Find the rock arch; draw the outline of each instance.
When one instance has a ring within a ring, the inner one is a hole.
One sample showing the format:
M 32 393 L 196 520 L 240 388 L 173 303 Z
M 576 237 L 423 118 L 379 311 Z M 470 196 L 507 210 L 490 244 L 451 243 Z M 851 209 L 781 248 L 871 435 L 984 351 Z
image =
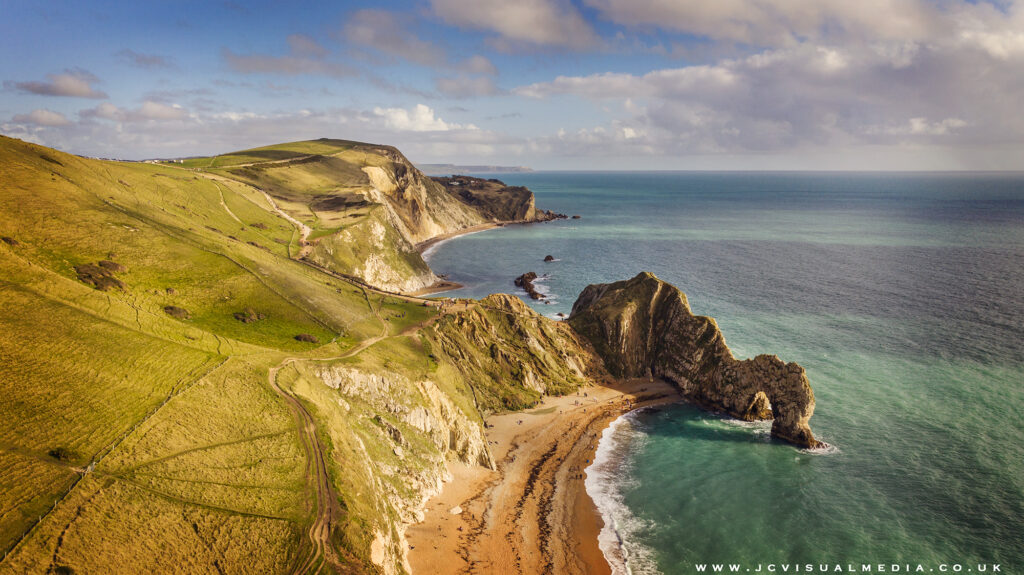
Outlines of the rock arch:
M 630 280 L 608 284 L 591 285 L 584 289 L 574 306 L 568 323 L 591 342 L 611 373 L 619 377 L 636 377 L 650 374 L 673 382 L 690 401 L 708 409 L 725 412 L 740 419 L 751 420 L 773 419 L 772 435 L 803 447 L 819 447 L 824 445 L 815 439 L 808 424 L 816 403 L 804 369 L 796 363 L 786 363 L 773 355 L 761 355 L 749 360 L 735 360 L 713 318 L 693 315 L 684 293 L 649 273 L 641 273 Z

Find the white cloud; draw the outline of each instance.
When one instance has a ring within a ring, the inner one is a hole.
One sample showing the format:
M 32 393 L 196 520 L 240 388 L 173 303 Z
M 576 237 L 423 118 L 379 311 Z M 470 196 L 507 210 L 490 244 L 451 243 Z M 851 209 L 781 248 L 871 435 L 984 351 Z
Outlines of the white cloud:
M 958 129 L 968 126 L 967 122 L 958 118 L 947 118 L 940 121 L 930 121 L 925 117 L 912 117 L 904 123 L 895 126 L 881 127 L 872 126 L 866 129 L 867 133 L 875 134 L 880 133 L 899 136 L 943 136 L 954 132 Z
M 566 0 L 432 0 L 431 3 L 435 13 L 447 23 L 457 26 L 494 32 L 501 36 L 495 45 L 506 50 L 513 50 L 519 45 L 536 46 L 548 46 L 580 49 L 592 47 L 598 44 L 598 38 L 595 32 L 571 3 Z
M 92 84 L 98 82 L 98 78 L 85 70 L 73 69 L 60 74 L 47 74 L 48 81 L 4 82 L 5 88 L 36 95 L 91 98 L 107 98 L 106 94 L 93 88 Z
M 139 108 L 131 109 L 122 109 L 108 102 L 104 102 L 93 108 L 80 111 L 80 116 L 84 119 L 99 118 L 121 122 L 137 122 L 182 120 L 189 117 L 188 111 L 179 105 L 170 105 L 153 101 L 147 99 Z
M 978 47 L 994 58 L 1005 60 L 1024 55 L 1024 31 L 1007 31 L 993 32 L 970 30 L 966 30 L 961 33 L 960 38 L 965 45 Z
M 538 83 L 518 88 L 513 91 L 520 95 L 535 98 L 540 98 L 560 94 L 573 94 L 594 98 L 628 98 L 634 96 L 658 96 L 681 95 L 698 92 L 705 93 L 724 87 L 735 85 L 738 79 L 733 71 L 723 66 L 702 66 L 658 70 L 639 76 L 622 73 L 605 73 L 579 77 L 561 76 L 550 82 Z
M 449 123 L 436 116 L 433 109 L 423 104 L 418 104 L 410 110 L 403 108 L 388 108 L 374 107 L 373 114 L 383 119 L 386 127 L 398 131 L 424 132 L 431 131 L 444 131 L 465 129 L 470 130 L 477 130 L 476 126 L 471 124 L 464 126 L 459 124 Z
M 752 0 L 585 0 L 586 4 L 598 10 L 603 17 L 616 23 L 633 27 L 654 27 L 694 34 L 712 39 L 763 46 L 786 46 L 827 36 L 834 38 L 838 36 L 893 40 L 920 39 L 931 35 L 941 21 L 933 6 L 920 0 Z
M 32 124 L 40 126 L 56 127 L 68 125 L 70 122 L 63 114 L 46 109 L 36 109 L 28 114 L 21 114 L 15 115 L 12 119 L 13 122 L 23 124 Z
M 475 55 L 459 63 L 458 68 L 464 72 L 471 74 L 476 74 L 497 75 L 497 70 L 493 63 L 487 58 L 481 55 Z
M 600 156 L 617 147 L 625 153 L 643 142 L 661 156 L 715 153 L 785 153 L 808 148 L 819 150 L 855 145 L 897 145 L 901 142 L 941 143 L 951 146 L 973 146 L 1024 142 L 1024 120 L 1017 111 L 1020 93 L 1024 86 L 1024 68 L 981 49 L 964 50 L 957 35 L 940 42 L 877 42 L 861 45 L 830 45 L 807 43 L 762 51 L 743 58 L 721 60 L 714 64 L 662 69 L 640 74 L 605 73 L 582 76 L 566 76 L 513 89 L 514 94 L 536 98 L 575 96 L 599 102 L 619 126 L 602 134 L 593 130 L 575 134 L 564 144 L 581 156 L 588 150 Z M 612 135 L 627 135 L 628 127 L 637 137 L 615 140 Z M 624 103 L 621 110 L 606 107 L 611 100 Z

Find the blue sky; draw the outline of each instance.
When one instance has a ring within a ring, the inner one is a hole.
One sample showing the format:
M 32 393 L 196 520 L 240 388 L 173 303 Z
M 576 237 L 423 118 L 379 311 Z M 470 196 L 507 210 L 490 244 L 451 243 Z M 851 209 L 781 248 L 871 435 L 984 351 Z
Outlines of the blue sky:
M 394 144 L 414 161 L 522 165 L 548 169 L 1024 169 L 1024 2 L 967 2 L 960 0 L 523 0 L 436 0 L 327 3 L 298 7 L 288 2 L 1 2 L 0 9 L 0 127 L 1 133 L 79 154 L 130 159 L 212 154 L 291 140 L 330 137 Z

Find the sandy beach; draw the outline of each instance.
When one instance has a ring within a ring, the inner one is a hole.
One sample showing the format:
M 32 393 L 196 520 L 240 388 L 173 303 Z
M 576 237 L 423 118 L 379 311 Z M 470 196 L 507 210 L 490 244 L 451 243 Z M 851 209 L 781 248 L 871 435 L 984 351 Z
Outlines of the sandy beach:
M 487 436 L 498 470 L 454 464 L 449 467 L 454 480 L 446 484 L 442 492 L 428 502 L 424 521 L 407 529 L 410 563 L 414 573 L 433 574 L 461 573 L 502 574 L 564 573 L 571 574 L 610 574 L 597 540 L 603 523 L 584 486 L 585 469 L 593 457 L 603 430 L 617 417 L 631 409 L 681 400 L 677 391 L 666 383 L 645 378 L 583 388 L 578 394 L 546 399 L 543 404 L 531 410 L 488 417 Z
M 427 250 L 433 246 L 444 241 L 463 235 L 479 232 L 503 226 L 506 223 L 492 223 L 488 222 L 439 235 L 419 243 L 414 246 L 417 252 L 424 255 Z M 510 223 L 520 223 L 518 222 L 507 222 Z

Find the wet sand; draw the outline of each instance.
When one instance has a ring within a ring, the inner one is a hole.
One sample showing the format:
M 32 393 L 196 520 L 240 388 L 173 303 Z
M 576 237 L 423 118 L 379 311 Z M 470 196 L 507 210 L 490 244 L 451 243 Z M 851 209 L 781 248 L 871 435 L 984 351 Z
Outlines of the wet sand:
M 433 574 L 461 573 L 506 574 L 565 573 L 570 574 L 610 574 L 597 540 L 603 523 L 584 486 L 585 469 L 593 457 L 603 430 L 610 422 L 630 409 L 681 400 L 677 391 L 668 384 L 646 378 L 580 389 L 580 394 L 548 399 L 535 409 L 487 418 L 487 437 L 498 468 L 496 472 L 479 467 L 451 464 L 452 479 L 439 495 L 428 501 L 424 522 L 408 527 L 409 559 L 414 573 Z

